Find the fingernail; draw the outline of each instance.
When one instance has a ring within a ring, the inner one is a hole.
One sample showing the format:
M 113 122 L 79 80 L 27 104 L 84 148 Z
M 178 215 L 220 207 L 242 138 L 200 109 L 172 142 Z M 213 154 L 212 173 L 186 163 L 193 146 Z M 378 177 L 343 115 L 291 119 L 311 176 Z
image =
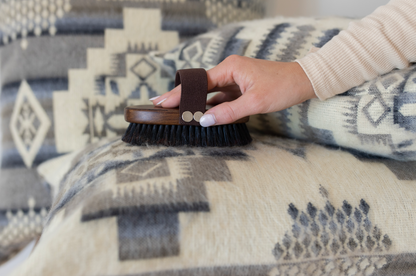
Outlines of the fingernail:
M 157 103 L 157 105 L 162 105 L 160 104 L 167 100 L 167 98 L 166 98 Z
M 157 97 L 153 97 L 148 100 L 152 101 L 160 97 L 161 96 L 155 96 Z
M 208 127 L 216 124 L 215 116 L 212 114 L 206 114 L 201 117 L 200 122 L 201 126 L 206 127 Z

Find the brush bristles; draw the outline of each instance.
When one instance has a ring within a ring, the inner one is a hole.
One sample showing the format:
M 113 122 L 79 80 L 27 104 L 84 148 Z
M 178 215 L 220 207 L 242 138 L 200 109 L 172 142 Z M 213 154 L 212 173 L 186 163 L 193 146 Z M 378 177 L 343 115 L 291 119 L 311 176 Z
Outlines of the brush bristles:
M 211 147 L 220 147 L 241 146 L 249 144 L 252 140 L 246 125 L 245 123 L 215 126 L 209 127 L 176 125 L 152 125 L 131 123 L 127 129 L 125 135 L 121 138 L 124 142 L 139 146 L 146 145 L 184 146 Z

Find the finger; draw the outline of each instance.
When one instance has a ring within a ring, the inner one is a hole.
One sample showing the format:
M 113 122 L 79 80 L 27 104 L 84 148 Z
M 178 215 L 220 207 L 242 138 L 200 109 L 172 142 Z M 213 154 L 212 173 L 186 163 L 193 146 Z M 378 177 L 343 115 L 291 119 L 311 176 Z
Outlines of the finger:
M 208 90 L 215 88 L 225 87 L 234 85 L 238 85 L 234 77 L 235 73 L 241 68 L 245 58 L 239 56 L 233 55 L 228 57 L 223 61 L 216 66 L 211 69 L 207 71 L 208 83 Z
M 231 102 L 225 102 L 214 107 L 210 109 L 201 117 L 200 122 L 201 126 L 206 127 L 214 125 L 219 125 L 228 124 L 232 123 L 241 118 L 254 114 L 252 106 L 250 102 L 249 97 L 244 97 L 244 95 Z
M 224 102 L 229 102 L 234 100 L 241 96 L 241 92 L 240 91 L 237 91 L 233 92 L 226 92 L 228 93 L 221 92 L 217 94 L 208 100 L 207 99 L 207 104 L 210 105 L 217 105 Z
M 207 71 L 208 87 L 208 91 L 215 89 L 215 91 L 225 90 L 228 91 L 229 89 L 233 90 L 237 90 L 238 84 L 234 79 L 234 75 L 244 62 L 245 59 L 246 58 L 234 55 L 228 57 L 222 62 L 213 68 Z M 163 107 L 170 108 L 179 106 L 180 100 L 180 87 L 177 87 L 154 100 L 153 103 Z
M 175 87 L 175 88 L 168 92 L 158 97 L 153 98 L 151 99 L 154 105 L 156 106 L 160 106 L 166 108 L 171 108 L 178 107 L 180 102 L 181 94 L 181 85 L 179 85 Z M 234 93 L 232 94 L 238 93 L 241 95 L 240 89 L 239 89 L 238 85 L 233 84 L 227 86 L 211 88 L 211 90 L 207 92 L 210 93 L 220 91 L 229 92 Z M 209 83 L 208 85 L 208 90 L 209 88 Z M 207 71 L 207 75 L 208 77 L 208 73 Z M 232 100 L 231 98 L 228 100 Z M 235 99 L 236 97 L 232 98 Z
M 178 107 L 180 103 L 181 95 L 181 88 L 176 87 L 176 88 L 153 101 L 156 106 L 161 106 L 165 108 L 171 108 Z M 227 92 L 228 93 L 224 95 L 222 100 L 218 97 L 215 104 L 217 104 L 226 101 L 231 101 L 241 96 L 241 92 L 237 87 L 231 86 L 220 89 Z M 211 101 L 207 101 L 207 104 L 213 104 Z
M 180 99 L 181 93 L 181 86 L 179 85 L 175 87 L 175 88 L 159 97 L 153 99 L 152 101 L 155 106 L 161 106 L 167 108 L 171 108 L 179 106 Z
M 221 91 L 222 92 L 241 92 L 239 86 L 237 85 L 229 85 L 231 86 L 219 87 L 215 87 L 208 91 L 208 93 L 217 92 Z

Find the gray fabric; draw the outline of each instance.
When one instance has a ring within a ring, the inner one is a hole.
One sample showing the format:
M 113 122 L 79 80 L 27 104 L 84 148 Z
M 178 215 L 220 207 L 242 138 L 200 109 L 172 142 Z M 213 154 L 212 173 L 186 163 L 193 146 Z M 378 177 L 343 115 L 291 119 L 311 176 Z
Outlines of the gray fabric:
M 15 210 L 23 209 L 28 211 L 29 207 L 28 201 L 31 197 L 35 202 L 34 208 L 40 209 L 44 207 L 48 208 L 50 206 L 51 202 L 50 188 L 44 183 L 39 178 L 35 170 L 28 170 L 25 168 L 12 168 L 8 169 L 2 169 L 1 173 L 0 188 L 0 211 Z
M 0 47 L 1 65 L 1 81 L 2 85 L 18 82 L 24 79 L 29 80 L 33 79 L 54 78 L 67 78 L 69 69 L 86 68 L 86 49 L 104 46 L 104 36 L 74 35 L 67 36 L 50 37 L 48 36 L 27 38 L 28 44 L 27 49 L 22 49 L 19 41 Z

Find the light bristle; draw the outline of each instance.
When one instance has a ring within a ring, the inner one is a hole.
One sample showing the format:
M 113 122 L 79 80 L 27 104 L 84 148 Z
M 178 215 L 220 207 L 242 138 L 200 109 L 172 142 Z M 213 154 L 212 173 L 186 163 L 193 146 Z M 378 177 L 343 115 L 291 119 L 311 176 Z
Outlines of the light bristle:
M 211 147 L 243 146 L 249 144 L 252 140 L 246 125 L 244 123 L 238 124 L 223 125 L 210 127 L 174 125 L 151 125 L 131 123 L 127 129 L 125 135 L 121 138 L 124 142 L 139 146 L 146 145 L 182 146 Z

